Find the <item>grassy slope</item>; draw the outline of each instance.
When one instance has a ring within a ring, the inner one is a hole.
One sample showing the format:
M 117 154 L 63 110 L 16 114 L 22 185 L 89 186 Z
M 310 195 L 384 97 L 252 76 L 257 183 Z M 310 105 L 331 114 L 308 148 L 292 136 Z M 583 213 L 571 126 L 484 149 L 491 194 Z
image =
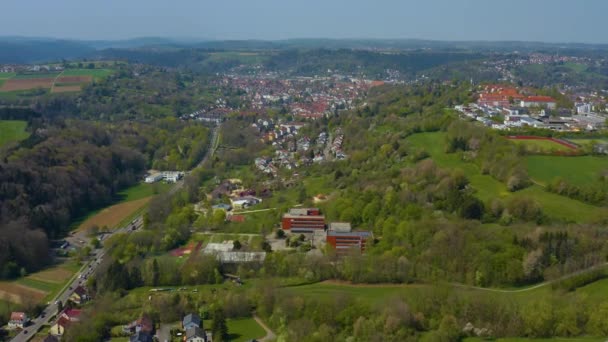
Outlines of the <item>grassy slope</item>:
M 462 169 L 470 181 L 472 186 L 477 190 L 477 196 L 481 199 L 485 201 L 495 198 L 507 198 L 524 195 L 533 198 L 541 204 L 545 213 L 552 217 L 568 221 L 584 222 L 593 220 L 602 215 L 604 209 L 586 204 L 582 202 L 565 197 L 546 192 L 542 187 L 535 185 L 521 191 L 514 193 L 509 192 L 504 184 L 488 175 L 481 174 L 478 167 L 474 164 L 465 162 L 460 159 L 458 154 L 448 154 L 443 151 L 444 142 L 444 133 L 438 132 L 434 133 L 422 133 L 409 136 L 408 141 L 414 146 L 423 148 L 430 154 L 432 158 L 440 167 L 453 169 L 457 168 Z
M 25 130 L 27 126 L 27 121 L 7 120 L 0 120 L 0 147 L 8 142 L 16 141 L 20 141 L 25 139 L 30 135 Z
M 560 177 L 576 185 L 583 186 L 587 186 L 591 185 L 598 180 L 598 176 L 600 171 L 608 168 L 608 158 L 604 157 L 588 156 L 573 157 L 555 156 L 528 156 L 527 161 L 528 169 L 531 177 L 537 182 L 545 184 L 550 182 L 556 177 Z

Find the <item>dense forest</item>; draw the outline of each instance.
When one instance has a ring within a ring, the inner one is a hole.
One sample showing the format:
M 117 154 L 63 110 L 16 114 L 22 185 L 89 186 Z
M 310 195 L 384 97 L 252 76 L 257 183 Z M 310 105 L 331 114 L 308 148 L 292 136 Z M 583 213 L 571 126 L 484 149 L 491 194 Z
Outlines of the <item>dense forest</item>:
M 10 278 L 39 269 L 48 262 L 48 239 L 55 239 L 65 234 L 72 220 L 92 210 L 109 204 L 114 200 L 117 192 L 139 181 L 147 169 L 154 168 L 165 170 L 188 170 L 203 158 L 208 141 L 208 128 L 199 124 L 187 124 L 171 118 L 147 123 L 129 123 L 111 124 L 78 120 L 42 119 L 34 115 L 30 119 L 32 135 L 17 146 L 4 150 L 0 164 L 0 243 L 3 247 L 0 256 L 0 278 Z M 4 117 L 32 115 L 29 111 L 16 110 L 13 114 L 4 113 Z

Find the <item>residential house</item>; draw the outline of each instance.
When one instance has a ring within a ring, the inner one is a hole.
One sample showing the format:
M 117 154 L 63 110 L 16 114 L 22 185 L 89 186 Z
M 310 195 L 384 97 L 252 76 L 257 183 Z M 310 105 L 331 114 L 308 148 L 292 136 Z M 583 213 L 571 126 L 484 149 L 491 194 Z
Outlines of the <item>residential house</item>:
M 70 300 L 76 304 L 80 305 L 85 303 L 89 298 L 87 292 L 85 288 L 81 286 L 77 286 L 79 287 L 76 287 L 73 293 L 69 298 L 69 300 Z
M 12 312 L 8 324 L 9 329 L 21 328 L 21 329 L 25 327 L 29 323 L 29 319 L 26 314 L 27 313 L 21 312 Z
M 154 331 L 154 325 L 152 320 L 146 315 L 142 315 L 141 317 L 127 325 L 123 326 L 123 332 L 127 333 L 136 334 L 141 332 L 146 333 L 152 335 Z
M 129 339 L 130 342 L 152 342 L 154 341 L 152 336 L 150 333 L 146 332 L 142 332 L 140 331 L 131 336 Z
M 205 332 L 200 328 L 196 326 L 193 326 L 193 327 L 186 329 L 186 333 L 185 340 L 187 342 L 207 342 L 207 336 Z
M 183 317 L 182 324 L 182 326 L 183 330 L 187 330 L 194 327 L 200 328 L 202 325 L 202 321 L 199 315 L 198 315 L 194 313 L 191 313 Z
M 55 324 L 50 328 L 50 333 L 54 335 L 62 335 L 65 331 L 71 324 L 80 321 L 81 310 L 77 309 L 65 309 L 59 316 Z

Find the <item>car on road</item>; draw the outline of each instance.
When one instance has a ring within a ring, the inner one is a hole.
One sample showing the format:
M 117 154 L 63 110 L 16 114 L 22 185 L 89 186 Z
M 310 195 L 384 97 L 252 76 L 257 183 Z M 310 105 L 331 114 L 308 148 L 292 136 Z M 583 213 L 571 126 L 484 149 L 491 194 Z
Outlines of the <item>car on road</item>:
M 23 333 L 26 334 L 28 333 L 28 330 L 23 330 Z

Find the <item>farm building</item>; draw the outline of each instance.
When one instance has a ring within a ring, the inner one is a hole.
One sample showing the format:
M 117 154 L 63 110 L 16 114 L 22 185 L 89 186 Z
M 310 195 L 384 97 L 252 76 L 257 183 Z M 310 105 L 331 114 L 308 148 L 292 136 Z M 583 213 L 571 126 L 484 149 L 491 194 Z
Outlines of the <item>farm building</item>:
M 372 238 L 372 233 L 368 231 L 352 231 L 349 223 L 335 222 L 337 223 L 330 223 L 330 228 L 327 233 L 327 243 L 331 245 L 335 249 L 338 254 L 346 253 L 354 248 L 358 250 L 362 253 L 365 251 L 368 240 Z
M 282 222 L 282 230 L 290 230 L 293 232 L 313 232 L 317 230 L 325 230 L 325 217 L 321 215 L 319 209 L 315 208 L 298 208 L 296 209 L 291 209 L 288 213 L 283 215 Z

